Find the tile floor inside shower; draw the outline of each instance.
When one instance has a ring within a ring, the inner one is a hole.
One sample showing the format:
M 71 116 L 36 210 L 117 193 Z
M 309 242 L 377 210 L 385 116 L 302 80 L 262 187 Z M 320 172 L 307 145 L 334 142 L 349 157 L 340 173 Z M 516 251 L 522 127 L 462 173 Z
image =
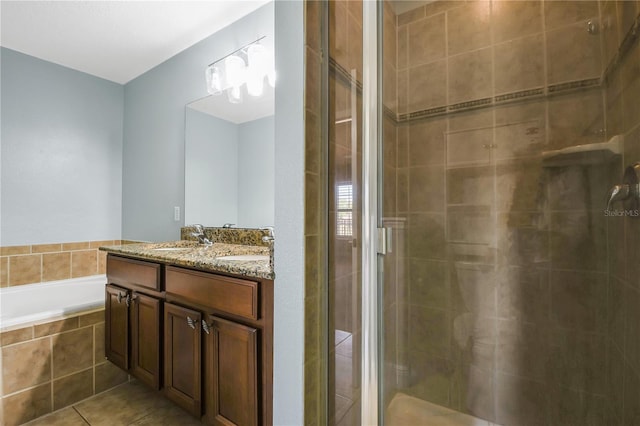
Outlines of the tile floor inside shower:
M 392 399 L 385 411 L 385 425 L 391 426 L 500 426 L 494 423 L 469 415 L 398 392 Z M 335 330 L 335 355 L 336 371 L 341 374 L 336 375 L 336 425 L 340 426 L 349 424 L 348 411 L 357 408 L 353 401 L 352 390 L 357 386 L 353 381 L 353 376 L 351 372 L 353 352 L 352 348 L 353 338 L 351 333 L 340 330 Z
M 401 393 L 396 394 L 387 408 L 385 416 L 385 424 L 388 426 L 417 426 L 421 425 L 436 426 L 499 426 L 496 424 L 438 405 Z

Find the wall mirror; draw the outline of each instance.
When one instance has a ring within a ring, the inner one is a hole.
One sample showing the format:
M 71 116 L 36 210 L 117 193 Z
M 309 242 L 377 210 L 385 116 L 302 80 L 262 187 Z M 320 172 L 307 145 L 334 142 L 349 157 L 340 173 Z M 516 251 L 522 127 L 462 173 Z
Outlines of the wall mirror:
M 244 84 L 241 88 L 243 101 L 234 103 L 226 93 L 212 95 L 193 101 L 185 106 L 185 224 L 201 223 L 206 226 L 221 226 L 226 223 L 232 223 L 237 227 L 256 228 L 274 225 L 274 88 L 266 84 L 266 78 L 261 96 L 250 96 Z M 273 45 L 267 43 L 267 48 L 273 53 Z
M 273 89 L 271 89 L 270 106 L 264 97 L 255 102 L 268 105 L 251 105 L 245 100 L 246 104 L 229 104 L 225 96 L 209 96 L 187 104 L 185 111 L 185 224 L 200 223 L 206 226 L 221 226 L 227 222 L 242 228 L 258 228 L 273 225 L 274 197 L 274 138 Z M 225 112 L 220 114 L 220 105 Z M 239 105 L 243 108 L 231 108 Z

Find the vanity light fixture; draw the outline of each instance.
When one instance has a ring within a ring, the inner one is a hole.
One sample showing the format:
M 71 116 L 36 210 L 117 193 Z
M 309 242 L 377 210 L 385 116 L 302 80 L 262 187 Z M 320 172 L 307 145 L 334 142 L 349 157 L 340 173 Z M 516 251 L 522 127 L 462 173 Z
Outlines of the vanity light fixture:
M 261 42 L 265 37 L 261 37 L 255 41 L 208 65 L 206 69 L 206 75 L 207 91 L 212 95 L 219 95 L 226 91 L 229 102 L 234 103 L 239 103 L 243 101 L 244 85 L 249 96 L 260 97 L 264 92 L 265 77 L 270 87 L 275 87 L 275 70 L 273 53 L 268 50 Z

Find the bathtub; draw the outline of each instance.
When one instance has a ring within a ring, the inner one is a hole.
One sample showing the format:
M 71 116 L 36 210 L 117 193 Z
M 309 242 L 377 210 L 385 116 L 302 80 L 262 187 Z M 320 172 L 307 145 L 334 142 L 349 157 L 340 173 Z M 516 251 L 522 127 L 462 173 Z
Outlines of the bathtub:
M 0 330 L 17 327 L 21 325 L 36 322 L 46 321 L 47 319 L 70 315 L 80 312 L 104 307 L 106 275 L 95 275 L 86 277 L 11 287 L 0 289 Z

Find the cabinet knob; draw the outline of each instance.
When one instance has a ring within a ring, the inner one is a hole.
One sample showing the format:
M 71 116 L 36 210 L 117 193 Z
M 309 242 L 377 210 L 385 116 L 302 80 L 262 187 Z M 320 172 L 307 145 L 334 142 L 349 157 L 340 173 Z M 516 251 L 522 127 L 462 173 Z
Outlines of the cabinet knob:
M 205 322 L 207 321 L 203 320 L 201 322 L 202 328 L 206 334 L 210 334 L 210 326 Z
M 196 328 L 197 321 L 194 321 L 191 317 L 187 316 L 187 323 L 189 327 L 195 330 Z

